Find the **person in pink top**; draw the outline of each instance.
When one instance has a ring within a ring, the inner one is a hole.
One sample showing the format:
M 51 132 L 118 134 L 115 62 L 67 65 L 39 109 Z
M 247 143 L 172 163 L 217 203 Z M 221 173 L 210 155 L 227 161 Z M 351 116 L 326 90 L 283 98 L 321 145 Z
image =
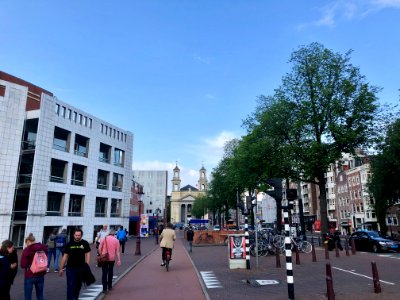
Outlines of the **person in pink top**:
M 121 264 L 120 255 L 120 245 L 118 240 L 115 236 L 115 229 L 110 229 L 109 235 L 100 240 L 100 244 L 98 250 L 100 255 L 108 253 L 109 261 L 103 264 L 102 269 L 102 277 L 103 293 L 107 293 L 107 290 L 110 291 L 112 290 L 113 270 L 115 262 L 116 260 L 118 268 Z

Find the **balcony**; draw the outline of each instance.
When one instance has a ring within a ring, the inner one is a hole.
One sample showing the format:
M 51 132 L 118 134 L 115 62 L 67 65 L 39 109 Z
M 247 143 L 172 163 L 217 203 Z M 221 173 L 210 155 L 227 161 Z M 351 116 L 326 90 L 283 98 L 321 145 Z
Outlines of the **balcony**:
M 51 176 L 50 177 L 50 182 L 63 183 L 65 183 L 65 179 L 63 177 Z

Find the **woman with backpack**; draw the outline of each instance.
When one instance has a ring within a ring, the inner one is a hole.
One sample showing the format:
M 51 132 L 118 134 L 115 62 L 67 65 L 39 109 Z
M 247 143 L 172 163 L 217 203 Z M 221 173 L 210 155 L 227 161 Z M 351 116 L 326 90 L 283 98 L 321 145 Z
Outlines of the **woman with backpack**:
M 32 300 L 32 294 L 33 286 L 35 286 L 37 300 L 44 300 L 43 292 L 44 294 L 44 276 L 47 270 L 47 257 L 48 251 L 47 246 L 41 243 L 36 242 L 35 238 L 31 232 L 25 240 L 26 246 L 22 252 L 20 265 L 22 269 L 25 269 L 24 278 L 24 300 Z M 43 268 L 43 271 L 38 271 L 30 267 L 34 265 L 38 268 Z M 34 261 L 35 256 L 39 257 L 41 258 Z M 42 266 L 41 264 L 45 264 Z

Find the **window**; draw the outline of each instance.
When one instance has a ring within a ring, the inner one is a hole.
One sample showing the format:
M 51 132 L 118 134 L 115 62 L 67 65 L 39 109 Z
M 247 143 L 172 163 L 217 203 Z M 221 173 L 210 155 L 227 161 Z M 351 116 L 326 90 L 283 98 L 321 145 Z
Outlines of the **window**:
M 85 157 L 88 157 L 88 150 L 89 142 L 89 138 L 76 134 L 75 139 L 74 149 L 74 153 L 77 155 Z
M 61 116 L 65 118 L 66 112 L 66 107 L 62 106 L 61 115 Z
M 73 112 L 73 114 L 72 121 L 76 123 L 77 119 L 77 112 Z
M 100 143 L 99 156 L 99 161 L 107 163 L 110 163 L 110 160 L 111 146 L 110 146 L 106 144 Z
M 69 142 L 70 132 L 64 129 L 57 127 L 55 127 L 54 132 L 53 144 L 53 148 L 58 150 L 68 152 L 69 148 Z
M 73 164 L 71 178 L 71 184 L 74 185 L 81 186 L 85 186 L 86 168 L 86 166 L 81 165 L 77 164 Z
M 107 211 L 107 198 L 96 197 L 95 215 L 95 217 L 106 217 Z
M 117 191 L 121 192 L 123 187 L 123 175 L 115 173 L 113 173 L 113 177 L 112 188 L 113 191 Z
M 122 200 L 120 199 L 112 199 L 111 202 L 111 212 L 110 217 L 119 217 L 121 214 L 121 206 Z
M 125 166 L 124 165 L 124 151 L 119 149 L 115 148 L 114 153 L 114 165 L 121 167 Z
M 99 169 L 98 171 L 97 188 L 100 189 L 107 190 L 108 188 L 108 184 L 109 172 L 102 170 Z
M 83 198 L 83 196 L 81 195 L 77 195 L 71 194 L 70 197 L 68 213 L 68 216 L 78 216 L 78 217 L 82 216 Z
M 60 105 L 58 104 L 56 104 L 55 108 L 55 112 L 58 116 L 59 115 L 60 109 Z
M 91 128 L 92 128 L 92 120 L 90 117 L 88 120 L 88 127 Z
M 86 128 L 87 124 L 87 118 L 88 117 L 84 116 L 83 120 L 83 124 Z
M 56 159 L 51 159 L 50 174 L 50 180 L 51 182 L 64 183 L 66 182 L 67 172 L 67 167 L 66 169 L 67 163 L 68 162 Z
M 48 192 L 47 201 L 47 206 L 46 215 L 49 216 L 61 216 L 62 214 L 62 210 L 64 198 L 64 194 L 55 192 Z
M 70 120 L 71 119 L 71 115 L 72 113 L 71 109 L 68 109 L 66 113 L 66 114 L 65 118 Z

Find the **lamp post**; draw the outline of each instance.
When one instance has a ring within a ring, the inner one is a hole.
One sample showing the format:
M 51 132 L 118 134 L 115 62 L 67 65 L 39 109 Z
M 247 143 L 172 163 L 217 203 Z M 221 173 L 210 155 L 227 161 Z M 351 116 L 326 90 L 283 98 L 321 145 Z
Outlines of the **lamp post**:
M 141 254 L 141 239 L 140 235 L 141 219 L 141 209 L 142 201 L 141 199 L 144 193 L 142 192 L 138 192 L 137 195 L 139 207 L 139 220 L 137 228 L 136 245 L 135 257 L 136 256 L 140 256 Z

